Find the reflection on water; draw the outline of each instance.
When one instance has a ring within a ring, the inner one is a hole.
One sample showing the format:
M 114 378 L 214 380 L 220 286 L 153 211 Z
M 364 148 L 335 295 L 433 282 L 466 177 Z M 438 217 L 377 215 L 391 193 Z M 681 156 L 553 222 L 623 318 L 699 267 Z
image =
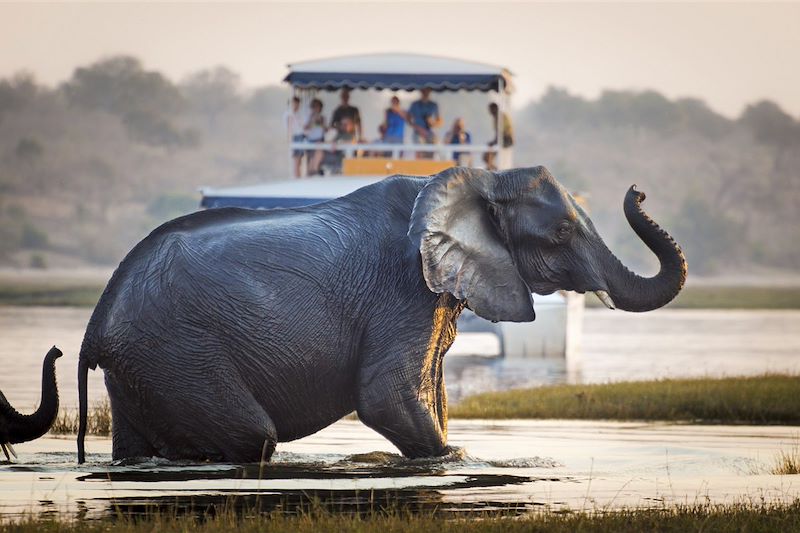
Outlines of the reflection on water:
M 211 464 L 155 460 L 111 462 L 109 439 L 91 438 L 87 443 L 88 463 L 80 466 L 75 463 L 74 439 L 45 438 L 18 446 L 19 458 L 17 464 L 0 464 L 0 520 L 28 512 L 87 517 L 115 516 L 118 512 L 149 513 L 157 509 L 180 513 L 203 513 L 215 506 L 234 511 L 274 511 L 294 513 L 317 506 L 336 512 L 363 512 L 398 506 L 411 512 L 473 514 L 500 512 L 518 513 L 541 507 L 556 509 L 648 507 L 697 501 L 727 503 L 748 497 L 782 502 L 800 496 L 800 487 L 791 476 L 770 476 L 769 468 L 778 450 L 790 446 L 800 427 L 702 426 L 572 421 L 452 421 L 450 425 L 449 443 L 462 447 L 441 459 L 411 460 L 399 457 L 389 442 L 356 421 L 341 421 L 307 438 L 279 445 L 273 462 L 263 465 Z
M 561 359 L 502 359 L 471 356 L 447 355 L 445 363 L 445 377 L 451 402 L 475 392 L 558 383 L 593 383 L 618 380 L 761 374 L 767 372 L 785 372 L 800 373 L 800 311 L 661 310 L 640 314 L 589 308 L 584 315 L 584 332 L 580 355 L 568 362 Z M 0 307 L 0 388 L 12 403 L 23 409 L 31 409 L 38 403 L 42 359 L 51 345 L 57 344 L 66 354 L 57 363 L 63 405 L 74 408 L 77 403 L 77 356 L 85 327 L 91 313 L 90 309 Z M 101 372 L 89 372 L 90 402 L 102 398 L 106 395 Z M 497 353 L 496 337 L 470 339 L 469 346 L 478 352 Z M 459 353 L 469 352 L 459 347 Z
M 748 498 L 782 501 L 800 497 L 800 485 L 768 472 L 778 450 L 790 447 L 800 427 L 714 427 L 568 421 L 451 421 L 449 428 L 449 444 L 464 447 L 442 460 L 411 461 L 398 456 L 390 443 L 356 421 L 341 421 L 307 438 L 280 444 L 274 461 L 262 468 L 258 465 L 192 464 L 152 460 L 134 464 L 112 463 L 110 439 L 90 438 L 87 443 L 88 464 L 77 467 L 74 440 L 49 437 L 18 445 L 19 458 L 15 464 L 0 464 L 0 519 L 30 512 L 88 517 L 167 509 L 177 512 L 205 512 L 210 506 L 221 505 L 234 510 L 254 509 L 293 512 L 318 504 L 335 511 L 363 512 L 389 505 L 440 513 L 523 512 L 539 506 L 576 509 L 645 506 L 706 501 L 723 503 Z M 717 376 L 800 371 L 800 311 L 690 311 L 664 310 L 643 314 L 586 310 L 581 358 L 567 362 L 561 359 L 499 360 L 495 358 L 448 356 L 445 367 L 449 396 L 454 400 L 474 392 L 551 383 L 586 382 L 683 376 Z M 52 344 L 60 345 L 66 355 L 57 362 L 63 405 L 75 407 L 77 354 L 90 313 L 89 309 L 0 307 L 0 388 L 21 410 L 32 409 L 38 401 L 42 358 Z M 90 372 L 90 398 L 97 399 L 105 395 L 101 372 Z M 485 339 L 484 346 L 496 346 L 496 340 Z

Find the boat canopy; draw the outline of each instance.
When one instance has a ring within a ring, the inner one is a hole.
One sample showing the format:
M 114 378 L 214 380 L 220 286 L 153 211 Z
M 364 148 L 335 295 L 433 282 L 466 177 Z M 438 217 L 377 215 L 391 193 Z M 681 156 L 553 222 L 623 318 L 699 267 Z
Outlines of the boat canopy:
M 508 93 L 512 92 L 511 72 L 504 67 L 469 61 L 429 55 L 398 53 L 381 53 L 362 55 L 342 56 L 333 58 L 300 62 L 287 65 L 290 71 L 284 80 L 296 88 L 331 91 L 343 88 L 411 91 L 429 88 L 435 91 L 491 91 Z

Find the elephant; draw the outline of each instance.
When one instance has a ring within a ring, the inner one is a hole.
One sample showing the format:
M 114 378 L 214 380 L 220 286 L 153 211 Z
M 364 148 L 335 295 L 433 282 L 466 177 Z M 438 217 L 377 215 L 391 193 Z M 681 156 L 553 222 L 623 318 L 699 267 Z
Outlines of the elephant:
M 624 200 L 624 212 L 632 228 L 660 260 L 660 272 L 648 279 L 631 272 L 609 251 L 584 210 L 543 166 L 497 172 L 455 167 L 430 177 L 392 176 L 337 199 L 306 207 L 266 210 L 219 208 L 197 212 L 165 223 L 136 245 L 113 274 L 90 319 L 79 356 L 80 429 L 78 436 L 78 460 L 85 462 L 87 370 L 102 367 L 113 415 L 113 459 L 157 456 L 172 459 L 242 462 L 268 461 L 277 444 L 312 434 L 354 411 L 363 423 L 380 433 L 410 459 L 447 454 L 447 401 L 442 370 L 443 357 L 456 336 L 456 320 L 464 307 L 491 321 L 532 321 L 535 317 L 532 293 L 549 294 L 557 290 L 596 292 L 608 307 L 643 313 L 669 303 L 683 287 L 688 267 L 679 246 L 639 206 L 646 196 L 631 186 Z
M 42 387 L 40 404 L 35 412 L 29 415 L 23 415 L 13 408 L 0 391 L 0 446 L 7 460 L 11 460 L 9 452 L 16 458 L 16 453 L 11 445 L 37 439 L 43 435 L 51 428 L 58 414 L 59 402 L 59 397 L 55 371 L 55 360 L 63 355 L 57 347 L 53 346 L 46 355 L 43 362 L 42 377 Z

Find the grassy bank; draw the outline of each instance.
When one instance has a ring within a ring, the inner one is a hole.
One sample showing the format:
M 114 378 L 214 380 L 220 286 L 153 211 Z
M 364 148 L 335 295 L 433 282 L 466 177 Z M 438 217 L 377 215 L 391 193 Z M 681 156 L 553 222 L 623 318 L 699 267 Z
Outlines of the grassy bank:
M 597 385 L 562 385 L 475 395 L 451 406 L 450 417 L 457 418 L 511 419 L 516 418 L 555 419 L 597 419 L 620 420 L 673 421 L 708 423 L 800 424 L 800 377 L 783 375 L 714 379 L 675 379 L 655 381 L 627 382 Z
M 301 533 L 324 531 L 347 533 L 379 532 L 383 533 L 460 532 L 512 533 L 519 532 L 585 533 L 615 531 L 638 532 L 751 532 L 800 532 L 800 503 L 784 504 L 699 505 L 653 510 L 626 510 L 611 512 L 534 512 L 523 517 L 502 516 L 488 516 L 482 519 L 448 519 L 435 515 L 416 515 L 399 511 L 378 511 L 364 515 L 312 512 L 293 517 L 277 513 L 263 514 L 206 513 L 202 518 L 178 517 L 168 512 L 137 519 L 122 515 L 110 519 L 93 521 L 73 521 L 34 518 L 10 524 L 0 525 L 0 533 L 57 532 L 62 533 L 85 532 L 134 533 L 155 531 L 190 533 L 195 532 L 210 533 L 228 531 L 276 533 L 290 531 Z
M 55 282 L 51 283 L 39 283 L 23 282 L 15 283 L 3 280 L 0 284 L 0 305 L 35 306 L 60 306 L 83 307 L 94 307 L 105 286 L 88 283 Z
M 800 309 L 800 287 L 731 287 L 687 286 L 669 307 L 679 309 Z M 43 283 L 35 283 L 28 280 L 7 279 L 0 279 L 0 305 L 41 306 L 94 306 L 102 292 L 105 284 L 105 280 L 96 282 L 61 280 Z M 594 296 L 590 295 L 586 299 L 587 307 L 598 308 L 603 306 Z
M 104 436 L 111 436 L 112 419 L 109 401 L 105 400 L 94 404 L 89 407 L 87 415 L 87 433 L 91 435 Z M 79 426 L 79 414 L 77 409 L 61 409 L 55 421 L 50 429 L 50 433 L 55 434 L 77 434 Z
M 449 406 L 449 417 L 467 419 L 573 419 L 629 421 L 633 420 L 687 422 L 711 424 L 800 424 L 800 377 L 787 375 L 764 375 L 766 376 L 713 379 L 694 379 L 629 382 L 595 385 L 561 385 L 474 395 Z M 108 400 L 91 405 L 88 414 L 88 434 L 110 436 L 112 420 Z M 74 408 L 60 412 L 50 432 L 54 434 L 76 434 L 78 426 L 78 412 Z M 800 443 L 781 460 L 787 474 L 793 469 L 800 470 Z M 354 413 L 345 418 L 358 420 Z
M 667 307 L 675 309 L 800 309 L 800 287 L 707 286 L 690 286 L 685 287 L 681 292 Z M 586 306 L 592 308 L 600 308 L 605 306 L 593 295 L 587 295 L 586 300 Z

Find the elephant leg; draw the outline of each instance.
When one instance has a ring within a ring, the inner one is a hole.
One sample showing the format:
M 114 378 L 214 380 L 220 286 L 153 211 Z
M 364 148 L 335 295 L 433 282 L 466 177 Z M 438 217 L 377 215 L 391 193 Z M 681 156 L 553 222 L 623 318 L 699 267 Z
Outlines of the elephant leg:
M 439 418 L 430 405 L 416 398 L 405 395 L 392 394 L 393 390 L 380 387 L 363 391 L 357 412 L 360 420 L 392 442 L 404 456 L 412 458 L 440 456 L 448 452 L 446 431 L 443 427 Z
M 178 411 L 171 411 L 166 420 L 179 420 L 181 425 L 187 426 L 187 432 L 175 431 L 174 427 L 162 427 L 160 433 L 164 436 L 166 456 L 172 458 L 198 458 L 237 463 L 248 463 L 270 460 L 277 444 L 277 431 L 271 418 L 243 384 L 232 378 L 232 372 L 224 382 L 215 380 L 214 384 L 207 384 L 206 396 L 200 397 L 193 393 L 186 394 L 182 391 L 174 400 L 172 407 L 179 407 L 183 412 L 182 419 Z
M 242 463 L 269 460 L 277 442 L 277 432 L 273 422 L 230 366 L 223 364 L 213 371 L 193 369 L 184 370 L 173 365 L 156 366 L 158 362 L 152 364 L 148 374 L 138 374 L 137 390 L 128 385 L 132 377 L 127 374 L 117 378 L 113 373 L 106 372 L 106 384 L 110 395 L 114 420 L 113 459 L 155 455 L 169 459 L 215 460 Z M 186 383 L 203 383 L 202 389 Z
M 276 448 L 277 440 L 277 433 L 274 423 L 260 405 L 254 401 L 244 412 L 231 412 L 225 413 L 226 425 L 228 429 L 229 442 L 223 449 L 223 460 L 236 463 L 247 463 L 269 461 Z
M 411 458 L 437 456 L 448 454 L 447 437 L 447 401 L 442 367 L 444 355 L 451 346 L 456 334 L 456 321 L 464 305 L 448 294 L 438 295 L 431 315 L 424 311 L 415 319 L 417 323 L 429 323 L 425 330 L 407 329 L 401 332 L 388 333 L 380 330 L 367 338 L 364 348 L 364 361 L 359 378 L 358 416 L 363 422 L 387 438 L 406 456 Z
M 112 434 L 112 458 L 115 460 L 138 457 L 152 457 L 158 455 L 156 450 L 142 433 L 137 430 L 136 415 L 124 409 L 125 403 L 121 388 L 106 373 L 105 380 L 110 399 L 113 429 Z M 138 421 L 141 428 L 142 421 Z

